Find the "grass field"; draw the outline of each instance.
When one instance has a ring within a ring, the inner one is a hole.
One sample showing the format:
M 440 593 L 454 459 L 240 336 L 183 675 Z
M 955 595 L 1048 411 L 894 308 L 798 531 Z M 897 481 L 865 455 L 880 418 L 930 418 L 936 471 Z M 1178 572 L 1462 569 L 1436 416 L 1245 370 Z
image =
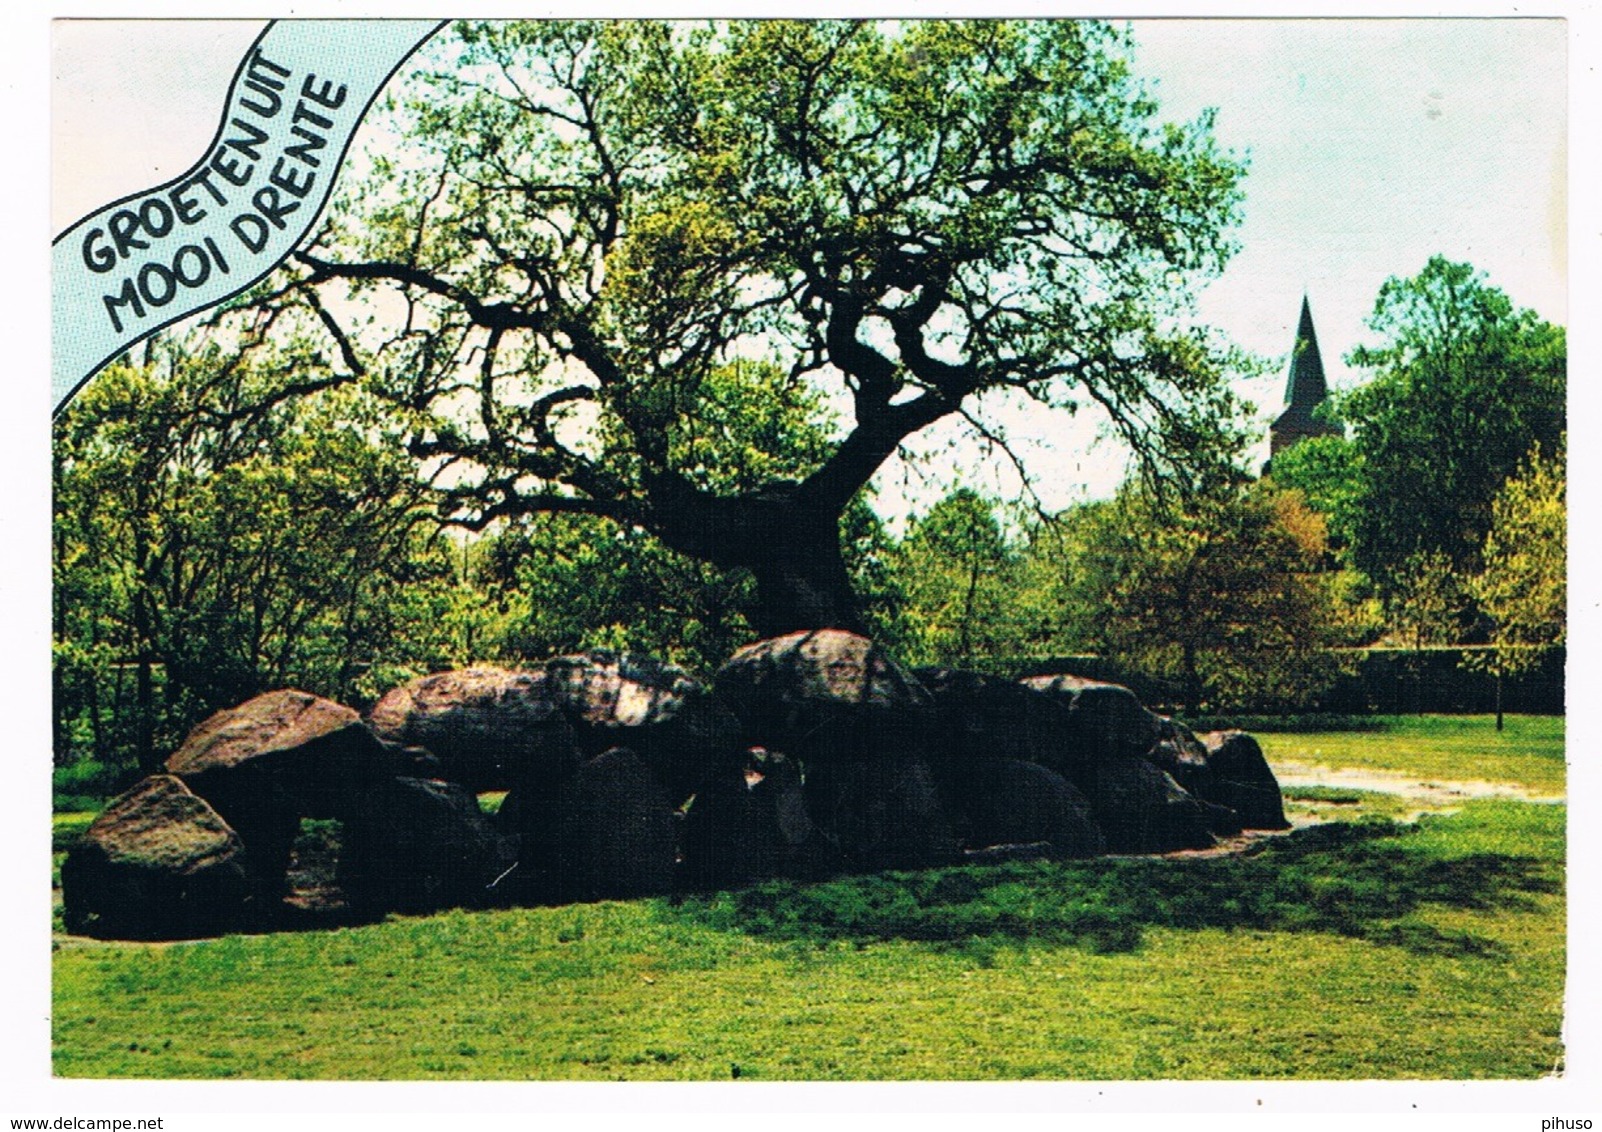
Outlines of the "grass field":
M 1564 964 L 1564 806 L 1485 798 L 1407 825 L 1392 819 L 1417 807 L 1386 793 L 1304 786 L 1287 794 L 1289 811 L 1331 823 L 1260 841 L 1241 855 L 1022 864 L 852 878 L 811 886 L 777 883 L 704 898 L 401 917 L 364 927 L 157 945 L 103 943 L 57 936 L 54 960 L 54 1068 L 60 1076 L 154 1077 L 793 1080 L 1375 1078 L 1535 1078 L 1559 1066 Z M 1261 735 L 1270 759 L 1394 770 L 1438 778 L 1492 779 L 1545 795 L 1562 793 L 1562 721 L 1512 720 L 1503 737 L 1451 719 L 1397 720 L 1387 733 Z
M 1258 733 L 1272 761 L 1389 771 L 1448 781 L 1476 780 L 1520 786 L 1536 794 L 1561 798 L 1565 790 L 1565 721 L 1562 717 L 1507 716 L 1503 732 L 1495 731 L 1493 716 L 1382 716 L 1383 730 L 1286 734 Z

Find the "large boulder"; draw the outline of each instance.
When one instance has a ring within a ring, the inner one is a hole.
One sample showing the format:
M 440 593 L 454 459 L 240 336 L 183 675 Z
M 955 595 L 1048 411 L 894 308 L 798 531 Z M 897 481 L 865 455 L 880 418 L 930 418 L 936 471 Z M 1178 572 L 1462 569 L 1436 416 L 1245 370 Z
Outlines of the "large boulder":
M 374 736 L 353 709 L 303 691 L 286 689 L 259 695 L 238 706 L 215 713 L 196 727 L 166 762 L 165 769 L 213 807 L 250 848 L 250 867 L 267 897 L 275 884 L 281 886 L 301 817 L 343 818 L 360 809 L 373 789 L 393 776 L 403 760 Z
M 739 720 L 747 741 L 800 761 L 806 809 L 826 842 L 838 847 L 847 868 L 862 870 L 921 867 L 954 861 L 958 849 L 927 759 L 934 746 L 934 701 L 916 679 L 869 639 L 841 629 L 801 631 L 755 643 L 740 650 L 716 674 L 714 696 Z
M 1005 758 L 988 764 L 985 776 L 974 781 L 962 800 L 966 847 L 973 849 L 1012 844 L 1048 842 L 1054 855 L 1066 857 L 1092 857 L 1105 851 L 1105 840 L 1086 797 L 1065 778 L 1036 763 Z
M 731 773 L 697 793 L 683 820 L 681 878 L 685 888 L 734 888 L 776 876 L 812 881 L 836 874 L 845 866 L 839 848 L 812 820 L 797 762 L 778 754 L 757 750 L 749 768 Z
M 885 751 L 924 754 L 930 742 L 934 703 L 925 689 L 884 651 L 864 637 L 837 628 L 798 632 L 754 643 L 737 651 L 716 675 L 713 695 L 740 722 L 746 742 L 802 759 L 809 771 L 815 762 L 839 763 L 868 760 Z
M 1198 803 L 1202 806 L 1209 831 L 1219 837 L 1233 837 L 1242 833 L 1245 827 L 1239 813 L 1232 808 L 1201 798 L 1197 798 Z
M 1290 827 L 1284 814 L 1282 795 L 1277 780 L 1254 736 L 1238 731 L 1205 733 L 1200 739 L 1205 747 L 1212 782 L 1207 800 L 1229 807 L 1239 814 L 1243 826 L 1249 829 L 1282 830 Z
M 1056 760 L 1044 763 L 1084 788 L 1088 788 L 1095 767 L 1103 762 L 1145 755 L 1161 738 L 1159 717 L 1144 707 L 1134 693 L 1125 686 L 1064 674 L 1028 678 L 1020 681 L 1024 686 L 1049 695 L 1068 707 L 1068 738 Z
M 434 673 L 389 691 L 372 707 L 367 720 L 377 736 L 392 743 L 424 748 L 437 759 L 439 776 L 475 791 L 510 790 L 562 781 L 578 766 L 581 757 L 574 731 L 543 670 L 519 671 L 482 667 Z
M 815 760 L 805 766 L 804 791 L 807 811 L 829 842 L 839 847 L 847 869 L 868 872 L 889 869 L 913 869 L 950 864 L 958 858 L 957 841 L 929 770 L 918 754 L 892 748 L 846 761 Z
M 669 893 L 673 886 L 676 857 L 675 809 L 653 773 L 633 751 L 617 747 L 585 762 L 561 791 L 557 805 L 557 866 L 563 898 L 583 900 L 624 899 Z
M 778 867 L 781 875 L 800 880 L 818 880 L 837 874 L 846 866 L 838 845 L 825 834 L 813 820 L 806 799 L 805 789 L 797 762 L 776 754 L 765 752 L 758 766 L 762 777 L 750 788 L 762 814 L 771 814 L 778 837 L 780 852 Z
M 1155 853 L 1211 847 L 1214 843 L 1210 828 L 1215 819 L 1206 806 L 1180 787 L 1174 779 L 1143 758 L 1125 757 L 1104 759 L 1095 766 L 1087 791 L 1096 818 L 1105 836 L 1107 851 L 1118 853 Z
M 1186 791 L 1199 798 L 1212 799 L 1213 775 L 1206 746 L 1189 728 L 1179 721 L 1166 717 L 1159 717 L 1159 739 L 1143 756 L 1170 776 Z
M 115 799 L 100 814 L 69 853 L 61 871 L 64 919 L 68 931 L 104 938 L 165 939 L 212 935 L 242 924 L 252 911 L 252 885 L 246 869 L 244 843 L 215 810 L 174 776 L 160 775 L 146 778 Z
M 166 760 L 165 769 L 203 796 L 216 784 L 247 782 L 253 787 L 271 787 L 293 795 L 302 803 L 307 816 L 340 816 L 367 787 L 393 774 L 400 764 L 399 755 L 377 739 L 353 709 L 300 690 L 284 689 L 261 694 L 235 707 L 214 713 L 191 731 L 177 751 Z
M 564 870 L 567 864 L 562 857 L 562 791 L 559 785 L 545 789 L 519 788 L 507 793 L 492 818 L 495 828 L 517 848 L 516 866 L 496 886 L 497 893 L 507 902 L 522 904 L 556 903 L 570 898 Z
M 680 877 L 683 886 L 693 889 L 714 889 L 738 887 L 775 876 L 780 871 L 783 845 L 772 796 L 756 795 L 743 770 L 734 770 L 707 783 L 697 792 L 684 817 L 681 834 L 682 858 Z
M 716 705 L 710 692 L 681 668 L 641 654 L 599 651 L 555 658 L 541 665 L 554 698 L 570 716 L 585 756 L 592 757 L 616 746 L 626 746 L 649 766 L 677 805 L 694 793 L 705 783 L 738 768 L 743 763 L 745 747 L 739 742 L 738 721 Z
M 517 860 L 515 840 L 503 836 L 480 810 L 476 796 L 457 783 L 399 777 L 375 787 L 359 815 L 345 819 L 336 879 L 350 905 L 360 911 L 422 913 L 449 906 L 480 906 L 494 901 L 493 885 Z
M 522 671 L 482 668 L 436 673 L 390 691 L 374 706 L 369 718 L 376 733 L 387 740 L 426 748 L 439 760 L 441 775 L 477 790 L 546 790 L 569 777 L 583 761 L 618 745 L 626 745 L 648 764 L 678 802 L 694 792 L 702 778 L 738 759 L 734 722 L 715 708 L 708 693 L 681 669 L 642 655 L 601 651 L 554 658 Z
M 1006 759 L 1049 766 L 1061 765 L 1075 740 L 1068 704 L 1058 697 L 1005 678 L 957 669 L 931 667 L 916 669 L 914 674 L 933 699 L 937 726 L 928 761 L 945 796 L 954 802 L 973 784 L 994 773 L 995 764 Z

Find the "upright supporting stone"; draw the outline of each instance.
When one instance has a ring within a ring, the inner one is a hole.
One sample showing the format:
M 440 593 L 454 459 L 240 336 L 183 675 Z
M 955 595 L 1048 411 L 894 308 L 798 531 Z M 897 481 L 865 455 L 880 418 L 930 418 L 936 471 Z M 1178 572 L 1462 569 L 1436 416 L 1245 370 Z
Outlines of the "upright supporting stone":
M 398 777 L 373 790 L 361 815 L 345 821 L 345 841 L 339 859 L 339 882 L 352 906 L 366 912 L 396 911 L 416 914 L 453 906 L 480 906 L 495 902 L 489 886 L 516 861 L 516 842 L 502 835 L 481 812 L 476 797 L 459 784 Z
M 150 776 L 113 800 L 93 822 L 62 865 L 62 889 L 65 925 L 69 931 L 103 938 L 172 939 L 211 935 L 244 925 L 254 911 L 244 843 L 214 810 L 171 775 Z
M 1243 826 L 1248 829 L 1279 830 L 1290 828 L 1284 813 L 1282 794 L 1276 778 L 1255 737 L 1242 731 L 1210 732 L 1200 737 L 1206 748 L 1208 764 L 1213 781 L 1213 794 L 1208 800 L 1230 807 L 1240 815 Z
M 625 899 L 669 893 L 673 886 L 676 852 L 673 810 L 662 788 L 643 761 L 628 749 L 616 748 L 586 762 L 560 792 L 559 866 L 568 897 L 582 900 Z
M 1092 857 L 1105 851 L 1105 839 L 1085 796 L 1063 777 L 1038 764 L 1016 760 L 1002 760 L 989 765 L 985 778 L 973 782 L 962 803 L 968 849 L 979 849 L 1008 844 L 1049 843 L 1053 855 L 1065 857 Z

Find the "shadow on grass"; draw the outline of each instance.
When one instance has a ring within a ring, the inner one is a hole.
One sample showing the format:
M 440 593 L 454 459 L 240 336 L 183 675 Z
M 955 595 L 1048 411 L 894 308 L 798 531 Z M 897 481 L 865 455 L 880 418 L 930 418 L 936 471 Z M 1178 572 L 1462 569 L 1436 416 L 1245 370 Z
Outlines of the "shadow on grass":
M 1561 890 L 1546 864 L 1534 858 L 1483 853 L 1442 859 L 1411 847 L 1412 826 L 1370 821 L 1311 827 L 1262 844 L 1244 855 L 1207 858 L 1112 858 L 1066 862 L 1038 861 L 851 877 L 809 885 L 778 881 L 735 892 L 684 898 L 666 912 L 713 927 L 777 939 L 865 942 L 894 939 L 932 941 L 972 950 L 983 959 L 999 944 L 1062 943 L 1106 954 L 1136 950 L 1147 928 L 1236 928 L 1333 933 L 1426 954 L 1501 957 L 1499 944 L 1467 933 L 1447 932 L 1408 917 L 1426 904 L 1468 909 L 1529 907 L 1528 894 Z

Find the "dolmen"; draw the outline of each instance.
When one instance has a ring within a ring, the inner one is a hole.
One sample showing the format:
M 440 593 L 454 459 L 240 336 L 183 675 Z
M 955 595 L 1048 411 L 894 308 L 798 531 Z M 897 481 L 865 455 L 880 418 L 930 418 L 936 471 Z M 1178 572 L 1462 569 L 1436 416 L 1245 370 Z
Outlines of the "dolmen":
M 1076 857 L 1202 849 L 1243 831 L 1287 829 L 1278 784 L 1255 739 L 1238 731 L 1201 735 L 1146 708 L 1127 687 L 1062 674 L 1019 680 L 944 668 L 908 670 L 867 637 L 826 628 L 758 641 L 735 652 L 708 683 L 648 656 L 601 651 L 557 657 L 527 668 L 478 667 L 430 674 L 387 692 L 366 714 L 297 689 L 272 691 L 204 719 L 157 773 L 112 800 L 69 853 L 61 874 L 67 930 L 107 938 L 172 939 L 281 926 L 305 820 L 338 823 L 333 885 L 351 917 L 420 914 L 447 907 L 621 899 L 889 869 L 914 869 L 1025 856 Z

